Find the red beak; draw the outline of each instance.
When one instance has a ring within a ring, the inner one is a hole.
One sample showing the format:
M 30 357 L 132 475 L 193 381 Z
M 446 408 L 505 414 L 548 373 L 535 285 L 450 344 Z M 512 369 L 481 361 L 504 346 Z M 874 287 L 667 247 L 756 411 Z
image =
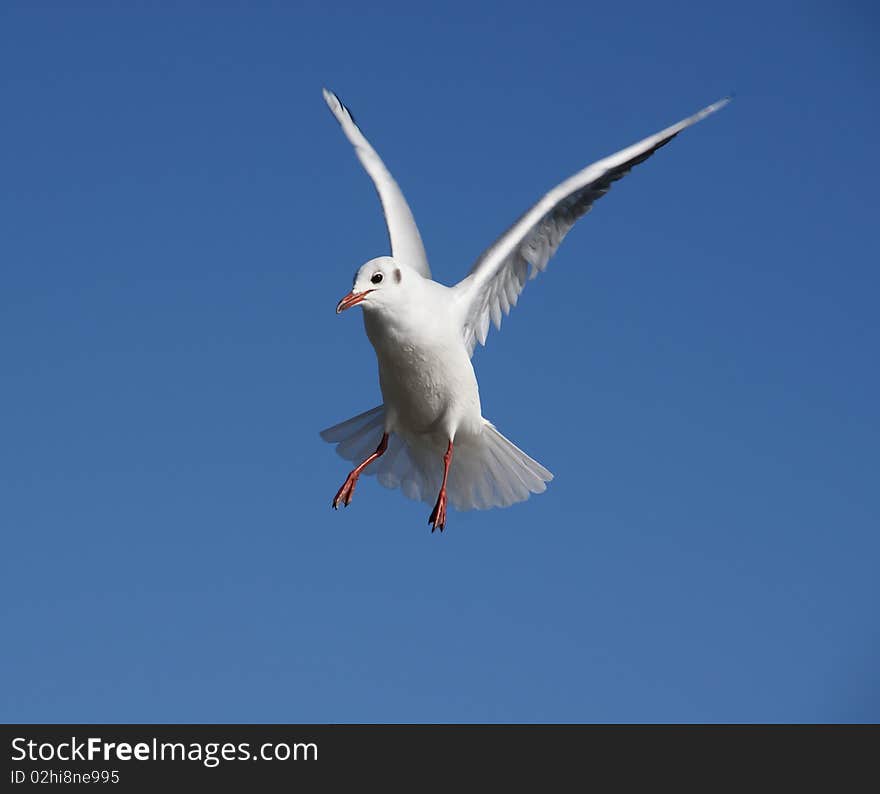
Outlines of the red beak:
M 372 290 L 364 290 L 366 291 L 356 293 L 352 292 L 341 299 L 337 305 L 336 310 L 337 314 L 358 304 L 361 303 Z

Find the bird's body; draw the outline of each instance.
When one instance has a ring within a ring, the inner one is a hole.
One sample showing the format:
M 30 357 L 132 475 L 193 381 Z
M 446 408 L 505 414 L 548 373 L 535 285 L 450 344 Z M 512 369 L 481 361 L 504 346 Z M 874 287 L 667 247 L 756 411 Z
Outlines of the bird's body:
M 346 458 L 367 463 L 352 473 L 337 495 L 333 505 L 348 504 L 361 471 L 375 474 L 388 487 L 400 487 L 410 497 L 431 502 L 439 489 L 443 496 L 435 506 L 434 523 L 443 528 L 447 497 L 459 509 L 484 508 L 508 505 L 542 491 L 553 475 L 501 435 L 482 415 L 478 385 L 469 350 L 461 333 L 465 303 L 457 289 L 443 286 L 390 257 L 380 257 L 365 264 L 360 270 L 373 279 L 380 275 L 396 284 L 392 291 L 385 291 L 385 299 L 362 300 L 365 331 L 376 353 L 383 405 L 322 433 L 325 440 L 339 443 L 338 450 Z M 372 291 L 367 288 L 353 291 L 353 296 Z
M 460 333 L 460 322 L 453 290 L 412 272 L 406 280 L 408 293 L 393 312 L 364 311 L 364 323 L 367 335 L 376 352 L 380 385 L 386 411 L 386 429 L 412 440 L 436 437 L 438 446 L 444 447 L 453 435 L 459 439 L 479 435 L 483 423 L 476 375 Z
M 384 208 L 393 254 L 370 260 L 358 269 L 351 292 L 338 303 L 337 313 L 361 304 L 366 333 L 376 353 L 383 404 L 321 432 L 326 441 L 337 444 L 338 454 L 358 464 L 334 497 L 333 507 L 350 504 L 360 473 L 376 474 L 383 486 L 402 489 L 406 496 L 430 502 L 438 495 L 428 523 L 442 530 L 445 524 L 447 500 L 459 509 L 504 507 L 544 491 L 553 475 L 498 432 L 482 414 L 477 378 L 471 361 L 476 342 L 485 343 L 490 321 L 500 328 L 501 318 L 515 305 L 527 279 L 543 271 L 566 233 L 616 181 L 683 130 L 726 104 L 725 100 L 588 167 L 552 189 L 481 255 L 466 278 L 449 288 L 433 280 L 419 232 L 402 192 L 338 98 L 325 90 L 325 99 L 376 186 Z

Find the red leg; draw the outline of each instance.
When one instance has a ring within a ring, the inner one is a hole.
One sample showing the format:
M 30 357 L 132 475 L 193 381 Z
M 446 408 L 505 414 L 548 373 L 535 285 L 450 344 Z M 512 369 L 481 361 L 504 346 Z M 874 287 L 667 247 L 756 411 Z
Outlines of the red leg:
M 448 475 L 453 455 L 453 443 L 451 439 L 443 459 L 444 463 L 444 473 L 441 487 L 436 504 L 427 522 L 432 525 L 432 534 L 437 528 L 442 532 L 445 526 L 446 520 L 447 495 L 446 490 Z
M 346 480 L 335 496 L 332 503 L 333 509 L 337 509 L 340 502 L 347 507 L 351 502 L 358 479 L 363 470 L 370 464 L 384 454 L 387 448 L 388 437 L 388 433 L 384 433 L 376 451 L 350 472 Z

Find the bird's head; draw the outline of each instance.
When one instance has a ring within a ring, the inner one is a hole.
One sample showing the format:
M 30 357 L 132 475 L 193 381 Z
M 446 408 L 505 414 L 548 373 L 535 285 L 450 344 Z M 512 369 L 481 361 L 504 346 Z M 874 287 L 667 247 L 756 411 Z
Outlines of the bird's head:
M 352 291 L 342 298 L 337 305 L 336 314 L 361 303 L 365 309 L 387 309 L 400 299 L 407 278 L 413 274 L 406 267 L 389 256 L 383 256 L 371 260 L 360 267 L 355 275 Z

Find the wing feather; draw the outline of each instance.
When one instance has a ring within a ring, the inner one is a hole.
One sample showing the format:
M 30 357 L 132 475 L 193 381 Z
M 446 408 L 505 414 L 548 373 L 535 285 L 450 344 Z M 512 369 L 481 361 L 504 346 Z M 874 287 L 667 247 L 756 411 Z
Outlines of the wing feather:
M 695 114 L 631 146 L 588 166 L 553 189 L 525 213 L 480 256 L 465 279 L 454 287 L 464 307 L 463 336 L 471 355 L 477 343 L 485 344 L 491 319 L 496 328 L 500 328 L 502 316 L 515 306 L 527 280 L 532 279 L 545 269 L 567 233 L 579 218 L 589 212 L 595 201 L 606 194 L 614 182 L 620 179 L 686 128 L 722 108 L 730 101 L 726 98 L 707 107 Z
M 413 268 L 426 278 L 432 277 L 422 239 L 412 213 L 400 188 L 377 153 L 357 126 L 350 112 L 333 92 L 323 89 L 324 98 L 352 145 L 362 165 L 374 183 L 383 208 L 390 241 L 392 256 Z

